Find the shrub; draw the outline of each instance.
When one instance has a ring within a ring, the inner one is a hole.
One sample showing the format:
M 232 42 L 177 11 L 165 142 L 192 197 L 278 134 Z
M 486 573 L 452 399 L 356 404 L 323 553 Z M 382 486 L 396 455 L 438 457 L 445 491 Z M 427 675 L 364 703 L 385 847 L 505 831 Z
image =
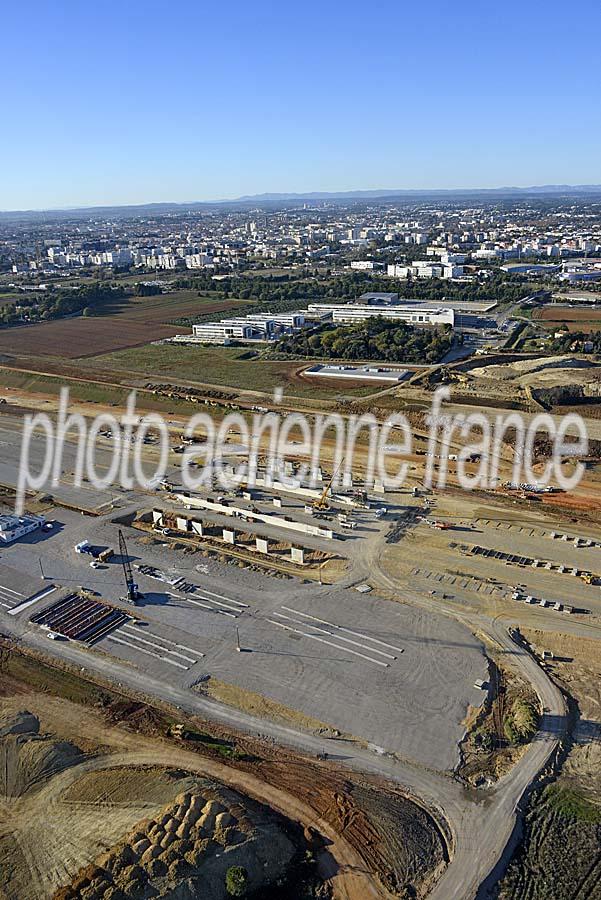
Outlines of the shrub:
M 225 884 L 228 895 L 235 897 L 242 897 L 246 894 L 248 886 L 248 874 L 245 868 L 241 866 L 231 866 L 226 873 Z

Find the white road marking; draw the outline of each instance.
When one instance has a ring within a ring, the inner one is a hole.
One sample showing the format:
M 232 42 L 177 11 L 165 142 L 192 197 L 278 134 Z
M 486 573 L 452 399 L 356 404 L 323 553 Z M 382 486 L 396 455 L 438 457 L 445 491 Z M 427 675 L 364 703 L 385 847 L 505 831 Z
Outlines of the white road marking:
M 299 625 L 312 628 L 314 630 L 332 637 L 336 637 L 337 639 L 385 657 L 392 660 L 397 660 L 396 656 L 361 643 L 345 637 L 339 636 L 332 632 L 309 623 L 305 623 L 298 619 L 294 619 L 291 617 L 274 611 L 274 615 L 275 615 L 288 621 L 292 621 Z
M 239 614 L 241 613 L 241 609 L 237 607 L 221 601 L 211 599 L 211 598 L 200 595 L 202 599 L 208 603 L 218 607 L 223 607 Z
M 368 661 L 383 667 L 389 667 L 389 664 L 372 658 L 349 648 L 331 642 L 311 634 L 301 631 L 283 623 L 268 619 L 267 621 L 281 628 L 322 643 L 326 644 L 339 650 L 362 658 Z
M 164 643 L 178 648 L 179 649 L 185 650 L 203 658 L 204 654 L 194 649 L 158 635 L 151 631 L 150 632 L 151 636 Z M 139 633 L 139 626 L 137 627 L 129 624 L 122 627 L 125 629 L 134 632 L 137 636 Z
M 399 648 L 386 642 L 352 630 L 336 624 L 282 605 L 282 608 L 289 612 L 293 612 L 303 617 L 329 626 L 353 635 L 357 637 L 361 637 L 372 642 L 396 651 L 400 653 L 404 652 L 404 648 Z
M 13 594 L 19 597 L 23 597 L 24 595 L 23 593 L 15 590 L 3 585 L 0 585 L 0 590 L 2 590 L 11 594 Z
M 1 601 L 0 602 L 0 606 L 2 606 L 9 610 L 12 609 L 12 606 L 8 604 Z
M 159 660 L 170 664 L 184 670 L 188 670 L 189 667 L 182 664 L 174 660 L 169 659 L 166 657 L 159 656 L 156 654 L 143 648 L 117 637 L 113 635 L 108 635 L 107 640 L 122 644 L 131 648 L 138 652 L 143 653 Z
M 52 586 L 47 589 L 43 590 L 29 599 L 18 604 L 12 608 L 9 614 L 14 615 L 31 606 L 58 589 L 54 586 Z
M 0 585 L 0 597 L 5 601 L 9 601 L 11 606 L 20 603 L 22 599 L 25 595 L 2 585 Z
M 126 636 L 132 640 L 139 642 L 148 646 L 151 646 L 163 653 L 168 653 L 183 659 L 190 663 L 195 664 L 197 660 L 175 651 L 153 641 L 143 638 L 138 635 L 127 633 Z
M 238 618 L 234 613 L 228 612 L 223 609 L 210 606 L 205 603 L 199 602 L 188 597 L 171 594 L 170 596 L 176 597 L 176 599 L 182 600 L 205 609 L 214 613 L 221 614 L 227 616 L 231 618 Z
M 236 600 L 230 597 L 224 596 L 207 589 L 203 587 L 199 586 L 199 589 L 212 596 L 222 600 L 226 600 L 240 607 L 245 608 L 249 608 L 249 605 Z

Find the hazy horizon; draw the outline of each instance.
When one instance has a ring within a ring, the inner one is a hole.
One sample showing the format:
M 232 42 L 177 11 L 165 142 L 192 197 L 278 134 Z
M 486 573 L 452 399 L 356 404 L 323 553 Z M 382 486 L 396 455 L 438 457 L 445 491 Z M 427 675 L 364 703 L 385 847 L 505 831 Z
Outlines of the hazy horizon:
M 399 199 L 432 195 L 451 196 L 497 194 L 520 194 L 546 196 L 553 196 L 560 193 L 601 192 L 601 184 L 557 183 L 552 184 L 526 185 L 511 184 L 492 187 L 487 186 L 438 188 L 434 187 L 381 189 L 375 188 L 359 188 L 336 191 L 312 191 L 296 192 L 290 191 L 274 192 L 268 191 L 258 194 L 248 194 L 235 197 L 171 199 L 158 199 L 153 198 L 134 203 L 120 202 L 95 203 L 49 207 L 26 207 L 8 209 L 0 208 L 0 214 L 20 213 L 84 211 L 88 209 L 109 208 L 131 208 L 163 206 L 226 205 L 260 201 L 328 199 L 380 199 L 398 196 Z

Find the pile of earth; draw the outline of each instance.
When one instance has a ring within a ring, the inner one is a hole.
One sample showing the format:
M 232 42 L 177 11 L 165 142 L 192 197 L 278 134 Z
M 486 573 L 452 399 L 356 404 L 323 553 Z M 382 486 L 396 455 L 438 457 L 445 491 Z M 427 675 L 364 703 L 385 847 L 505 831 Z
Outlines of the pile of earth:
M 285 833 L 283 823 L 268 809 L 228 788 L 204 784 L 180 794 L 154 818 L 141 821 L 125 838 L 81 871 L 72 882 L 55 893 L 54 900 L 114 900 L 118 897 L 162 897 L 174 900 L 190 900 L 197 897 L 210 897 L 214 900 L 227 900 L 226 875 L 231 868 L 240 867 L 245 873 L 247 893 L 262 888 L 284 875 L 296 852 L 296 846 Z
M 521 360 L 498 365 L 481 366 L 470 370 L 469 374 L 476 378 L 509 381 L 520 378 L 520 376 L 531 375 L 551 369 L 584 369 L 596 366 L 591 360 L 565 355 L 562 356 Z
M 53 740 L 50 736 L 39 734 L 39 719 L 27 711 L 22 711 L 15 714 L 7 714 L 0 716 L 0 794 L 7 798 L 14 798 L 39 788 L 48 778 L 80 762 L 84 758 L 81 750 L 70 742 Z

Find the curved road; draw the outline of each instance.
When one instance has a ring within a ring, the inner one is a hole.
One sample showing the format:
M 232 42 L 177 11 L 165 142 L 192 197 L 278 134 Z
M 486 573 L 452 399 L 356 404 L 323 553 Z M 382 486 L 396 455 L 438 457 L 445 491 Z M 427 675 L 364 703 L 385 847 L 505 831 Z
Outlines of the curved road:
M 345 744 L 345 764 L 357 770 L 383 776 L 396 782 L 409 794 L 443 816 L 451 830 L 450 862 L 430 895 L 433 900 L 473 900 L 480 886 L 501 858 L 515 826 L 517 809 L 524 794 L 555 749 L 567 726 L 565 701 L 561 693 L 531 655 L 511 638 L 504 620 L 475 614 L 468 617 L 443 601 L 437 600 L 436 611 L 457 619 L 471 631 L 480 631 L 508 654 L 508 661 L 537 692 L 544 713 L 538 734 L 523 756 L 508 774 L 487 790 L 468 790 L 450 775 L 425 769 L 418 764 L 380 755 L 358 746 Z M 72 664 L 143 695 L 155 697 L 190 713 L 221 722 L 242 732 L 268 737 L 276 742 L 312 755 L 337 752 L 340 746 L 330 739 L 297 731 L 293 728 L 259 719 L 196 694 L 184 687 L 173 686 L 123 664 L 117 658 L 89 653 L 70 642 L 62 642 L 52 647 L 53 652 Z M 394 593 L 404 601 L 432 611 L 432 603 L 427 598 L 401 590 L 380 565 L 380 541 L 368 541 L 360 558 L 355 557 L 351 581 L 356 583 L 358 577 L 367 578 L 374 584 Z M 50 649 L 44 636 L 13 617 L 2 616 L 4 633 L 46 655 Z
M 567 707 L 562 693 L 523 645 L 512 638 L 508 626 L 511 617 L 498 616 L 493 619 L 481 614 L 462 615 L 451 603 L 436 599 L 436 611 L 460 621 L 471 631 L 483 633 L 506 654 L 508 662 L 537 693 L 543 713 L 538 732 L 523 756 L 504 777 L 491 788 L 481 794 L 484 800 L 463 803 L 460 813 L 441 804 L 453 831 L 455 847 L 451 862 L 429 896 L 429 900 L 474 900 L 480 887 L 502 857 L 514 829 L 520 802 L 535 778 L 545 766 L 567 729 Z M 420 595 L 401 590 L 380 565 L 380 548 L 378 542 L 367 547 L 365 558 L 358 563 L 353 574 L 358 570 L 373 583 L 393 592 L 407 602 L 432 612 L 432 603 Z

